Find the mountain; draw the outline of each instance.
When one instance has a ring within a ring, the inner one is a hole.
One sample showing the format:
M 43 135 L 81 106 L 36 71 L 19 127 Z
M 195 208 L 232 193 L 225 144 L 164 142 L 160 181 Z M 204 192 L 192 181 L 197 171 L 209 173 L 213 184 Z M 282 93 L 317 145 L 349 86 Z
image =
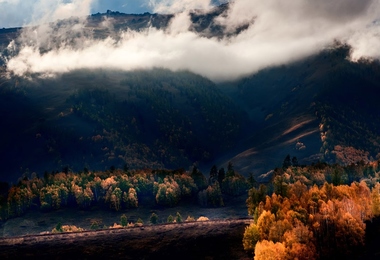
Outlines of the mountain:
M 75 17 L 69 19 L 57 21 L 44 26 L 49 26 L 53 29 L 50 36 L 49 43 L 57 44 L 69 38 L 78 37 L 70 30 L 66 30 L 72 26 L 81 23 L 83 26 L 81 34 L 87 37 L 92 37 L 96 39 L 103 39 L 110 37 L 117 39 L 120 37 L 119 33 L 126 30 L 139 31 L 149 28 L 163 29 L 167 28 L 174 16 L 173 14 L 152 14 L 147 12 L 142 14 L 128 14 L 107 10 L 107 13 L 96 13 L 82 19 Z M 228 10 L 228 3 L 215 7 L 208 12 L 197 10 L 190 11 L 190 16 L 192 23 L 190 30 L 196 32 L 201 35 L 207 37 L 222 37 L 226 34 L 225 30 L 225 26 L 217 24 L 214 20 L 215 17 L 222 15 Z M 17 42 L 21 39 L 16 38 L 25 30 L 30 30 L 32 31 L 38 27 L 29 26 L 24 28 L 4 28 L 0 29 L 0 49 L 4 56 L 8 54 L 6 48 L 12 40 Z M 229 32 L 230 35 L 238 33 L 248 27 L 248 24 L 243 24 L 233 32 Z
M 237 171 L 247 176 L 251 173 L 258 178 L 275 167 L 281 167 L 286 156 L 297 157 L 300 164 L 307 164 L 320 161 L 347 164 L 377 159 L 380 152 L 380 123 L 377 98 L 380 88 L 380 67 L 378 61 L 365 59 L 354 62 L 347 59 L 351 51 L 350 46 L 338 43 L 310 57 L 290 64 L 268 68 L 235 81 L 215 83 L 203 77 L 187 71 L 172 71 L 161 69 L 123 71 L 107 69 L 79 70 L 60 74 L 55 77 L 43 77 L 34 74 L 27 77 L 9 76 L 5 68 L 6 58 L 13 54 L 6 47 L 12 40 L 19 41 L 18 37 L 24 28 L 0 29 L 0 46 L 3 59 L 0 69 L 0 119 L 2 123 L 0 142 L 0 163 L 2 167 L 0 181 L 16 181 L 19 176 L 60 170 L 64 168 L 79 171 L 84 168 L 105 170 L 110 167 L 153 168 L 168 168 L 189 167 L 195 163 L 206 173 L 214 164 L 224 168 L 230 160 Z M 174 15 L 142 14 L 125 14 L 109 11 L 103 14 L 95 14 L 86 18 L 84 34 L 94 39 L 117 38 L 121 30 L 141 30 L 150 26 L 161 29 L 168 26 Z M 190 29 L 203 37 L 230 37 L 248 28 L 249 24 L 238 27 L 234 32 L 228 31 L 213 19 L 226 13 L 228 5 L 222 5 L 206 13 L 195 10 L 190 15 L 192 23 Z M 40 46 L 43 53 L 66 37 L 59 29 L 79 21 L 75 18 L 56 22 L 52 26 L 57 29 L 47 45 Z M 74 37 L 70 44 L 76 45 Z

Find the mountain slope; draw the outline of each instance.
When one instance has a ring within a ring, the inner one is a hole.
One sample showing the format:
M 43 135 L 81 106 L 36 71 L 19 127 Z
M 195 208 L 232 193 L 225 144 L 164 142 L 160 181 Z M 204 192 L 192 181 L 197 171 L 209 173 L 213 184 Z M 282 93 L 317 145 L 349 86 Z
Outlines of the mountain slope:
M 258 176 L 277 166 L 281 166 L 286 155 L 297 156 L 299 163 L 309 163 L 321 160 L 346 164 L 378 158 L 380 151 L 380 123 L 377 98 L 380 86 L 380 66 L 378 61 L 363 60 L 356 62 L 349 61 L 350 47 L 339 43 L 313 56 L 291 64 L 266 69 L 237 81 L 216 84 L 200 76 L 184 71 L 172 72 L 160 69 L 124 72 L 112 70 L 79 70 L 61 74 L 53 78 L 46 78 L 42 75 L 27 75 L 28 78 L 9 76 L 4 65 L 8 57 L 17 54 L 17 48 L 11 51 L 5 47 L 13 40 L 20 41 L 17 37 L 23 29 L 0 29 L 0 46 L 3 57 L 0 72 L 0 119 L 3 123 L 0 140 L 1 162 L 4 168 L 1 178 L 9 181 L 24 173 L 62 170 L 64 166 L 77 171 L 84 168 L 103 169 L 113 166 L 122 167 L 126 164 L 130 167 L 188 167 L 196 161 L 204 172 L 208 171 L 214 163 L 221 167 L 232 161 L 238 171 L 247 176 L 251 172 Z M 142 30 L 152 27 L 163 29 L 169 25 L 173 15 L 143 14 L 124 14 L 110 11 L 104 14 L 95 14 L 84 19 L 82 34 L 77 35 L 66 28 L 80 21 L 79 17 L 61 21 L 51 24 L 52 36 L 46 43 L 38 47 L 41 53 L 66 44 L 74 49 L 80 39 L 92 39 L 118 38 L 123 30 Z M 191 23 L 190 29 L 203 37 L 228 38 L 246 29 L 248 25 L 243 25 L 232 32 L 227 30 L 213 19 L 224 15 L 229 5 L 220 5 L 206 14 L 196 10 L 190 13 Z
M 64 167 L 81 170 L 85 167 L 92 169 L 104 169 L 112 166 L 122 167 L 126 164 L 132 168 L 153 167 L 167 167 L 171 168 L 186 167 L 197 161 L 209 161 L 234 145 L 246 122 L 245 115 L 230 99 L 221 93 L 211 81 L 188 72 L 173 72 L 157 69 L 150 71 L 121 72 L 117 71 L 78 71 L 48 79 L 34 78 L 32 81 L 20 78 L 4 79 L 0 99 L 1 121 L 6 123 L 2 131 L 1 148 L 3 155 L 0 159 L 5 171 L 1 179 L 8 179 L 7 172 L 14 176 L 24 172 L 60 170 Z
M 338 45 L 312 57 L 290 65 L 267 69 L 237 82 L 225 84 L 221 87 L 227 93 L 246 110 L 254 124 L 250 135 L 245 140 L 236 154 L 226 159 L 234 161 L 236 168 L 244 172 L 248 170 L 258 174 L 262 173 L 276 166 L 282 166 L 283 160 L 287 154 L 298 157 L 300 163 L 308 163 L 319 160 L 326 160 L 330 162 L 349 163 L 375 158 L 379 152 L 380 121 L 377 116 L 379 108 L 376 97 L 380 91 L 380 83 L 379 63 L 375 61 L 362 60 L 356 63 L 347 60 L 350 50 L 349 46 Z M 218 163 L 227 163 L 223 160 Z

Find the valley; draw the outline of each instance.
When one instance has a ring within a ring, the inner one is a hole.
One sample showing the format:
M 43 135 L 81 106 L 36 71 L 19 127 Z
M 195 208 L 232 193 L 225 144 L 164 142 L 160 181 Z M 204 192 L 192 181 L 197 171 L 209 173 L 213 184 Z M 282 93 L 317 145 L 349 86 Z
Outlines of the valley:
M 338 8 L 322 1 L 319 6 L 300 1 L 285 13 L 278 6 L 256 5 L 243 1 L 214 3 L 203 10 L 192 3 L 181 12 L 129 14 L 109 10 L 92 14 L 60 15 L 78 3 L 58 3 L 56 11 L 22 27 L 0 29 L 0 256 L 7 260 L 18 256 L 46 258 L 58 253 L 59 257 L 150 259 L 164 256 L 170 259 L 268 259 L 268 255 L 276 259 L 377 259 L 380 206 L 380 123 L 378 95 L 380 91 L 380 63 L 377 48 L 379 23 L 370 6 L 378 3 L 367 1 Z M 165 6 L 158 3 L 157 10 Z M 342 10 L 351 15 L 342 15 Z

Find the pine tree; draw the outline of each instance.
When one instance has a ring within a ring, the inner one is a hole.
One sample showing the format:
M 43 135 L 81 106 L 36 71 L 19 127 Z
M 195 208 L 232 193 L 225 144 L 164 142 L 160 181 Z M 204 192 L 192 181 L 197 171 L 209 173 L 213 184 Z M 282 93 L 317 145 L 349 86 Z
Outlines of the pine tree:
M 283 162 L 282 168 L 285 170 L 286 169 L 291 166 L 292 166 L 292 164 L 291 159 L 289 153 L 285 158 Z
M 216 181 L 218 180 L 218 170 L 216 165 L 213 165 L 210 171 L 209 184 L 210 185 L 211 185 Z
M 158 223 L 158 215 L 156 213 L 152 213 L 151 217 L 150 218 L 150 223 L 154 225 Z
M 181 223 L 182 221 L 182 217 L 178 211 L 176 214 L 176 219 L 175 219 L 177 223 Z
M 225 171 L 223 167 L 220 169 L 219 168 L 218 175 L 218 182 L 221 184 L 225 178 Z
M 173 223 L 174 221 L 174 219 L 172 215 L 169 215 L 167 219 L 167 223 Z
M 126 216 L 124 213 L 121 217 L 121 223 L 120 221 L 121 225 L 121 226 L 126 227 L 128 225 L 128 221 Z
M 228 163 L 227 172 L 226 176 L 228 177 L 231 177 L 235 175 L 235 172 L 233 168 L 233 163 L 231 161 Z

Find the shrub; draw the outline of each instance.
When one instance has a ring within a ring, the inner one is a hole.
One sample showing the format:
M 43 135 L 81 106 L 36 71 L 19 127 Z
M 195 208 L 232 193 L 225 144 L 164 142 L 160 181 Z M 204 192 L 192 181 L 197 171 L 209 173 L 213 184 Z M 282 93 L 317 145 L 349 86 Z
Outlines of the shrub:
M 195 218 L 191 216 L 188 216 L 185 221 L 187 222 L 191 222 L 195 221 Z
M 209 221 L 209 219 L 207 217 L 201 216 L 196 220 L 199 221 Z
M 93 230 L 99 229 L 99 223 L 97 221 L 93 221 L 91 224 L 90 229 Z

